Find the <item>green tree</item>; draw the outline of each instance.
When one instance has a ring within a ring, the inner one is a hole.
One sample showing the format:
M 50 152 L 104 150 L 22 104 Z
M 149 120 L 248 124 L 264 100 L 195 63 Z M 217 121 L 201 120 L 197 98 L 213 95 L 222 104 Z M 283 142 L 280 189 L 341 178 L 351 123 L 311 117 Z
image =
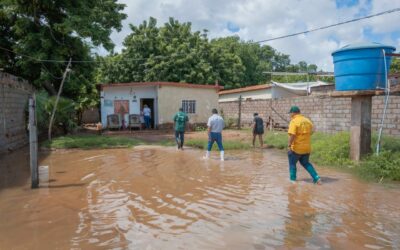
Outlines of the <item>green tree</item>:
M 313 64 L 311 64 L 307 66 L 307 72 L 312 73 L 316 73 L 318 69 L 317 65 Z
M 400 73 L 400 58 L 394 57 L 393 56 L 392 62 L 390 68 L 390 73 Z
M 216 45 L 226 47 L 228 51 L 239 56 L 240 59 L 244 67 L 244 73 L 242 79 L 240 79 L 240 86 L 255 85 L 266 81 L 265 71 L 271 71 L 272 67 L 271 61 L 276 55 L 275 50 L 271 47 L 267 45 L 261 46 L 257 43 L 240 41 L 240 38 L 237 36 L 228 37 L 215 39 L 211 41 L 211 45 Z
M 127 36 L 124 41 L 124 48 L 121 53 L 108 56 L 104 58 L 98 58 L 100 65 L 97 71 L 96 78 L 98 82 L 159 81 L 190 82 L 188 83 L 214 84 L 216 80 L 227 89 L 235 88 L 264 83 L 271 79 L 266 72 L 271 71 L 286 71 L 297 72 L 302 71 L 307 72 L 309 66 L 305 61 L 295 65 L 290 64 L 290 59 L 288 55 L 279 52 L 267 45 L 262 45 L 252 42 L 241 41 L 238 36 L 233 36 L 208 40 L 207 35 L 207 30 L 192 32 L 191 23 L 181 23 L 172 18 L 161 27 L 157 27 L 157 20 L 153 17 L 137 26 L 131 25 L 132 33 Z
M 298 64 L 299 68 L 299 71 L 302 72 L 307 72 L 308 67 L 307 62 L 304 61 L 300 61 Z
M 117 3 L 117 0 L 86 0 L 62 1 L 40 0 L 33 1 L 25 0 L 3 0 L 0 4 L 0 45 L 4 50 L 0 54 L 0 66 L 5 71 L 24 78 L 28 80 L 38 88 L 44 88 L 53 94 L 58 89 L 66 63 L 59 61 L 67 61 L 70 57 L 75 61 L 92 61 L 91 48 L 101 46 L 108 50 L 113 49 L 113 44 L 109 37 L 113 29 L 121 30 L 121 20 L 127 16 L 121 12 L 125 5 Z M 92 63 L 80 64 L 73 63 L 71 72 L 63 93 L 67 96 L 75 99 L 80 96 L 90 94 L 93 90 L 93 73 L 94 67 Z
M 160 28 L 157 27 L 157 22 L 155 18 L 150 18 L 149 21 L 145 21 L 138 26 L 131 25 L 132 33 L 125 38 L 124 43 L 124 48 L 120 54 L 113 55 L 100 59 L 102 62 L 96 78 L 101 82 L 155 81 L 165 81 L 184 82 L 208 84 L 214 84 L 217 79 L 221 85 L 231 86 L 239 83 L 244 70 L 239 57 L 222 46 L 213 46 L 209 43 L 206 31 L 200 32 L 192 32 L 191 27 L 191 23 L 181 23 L 172 18 Z

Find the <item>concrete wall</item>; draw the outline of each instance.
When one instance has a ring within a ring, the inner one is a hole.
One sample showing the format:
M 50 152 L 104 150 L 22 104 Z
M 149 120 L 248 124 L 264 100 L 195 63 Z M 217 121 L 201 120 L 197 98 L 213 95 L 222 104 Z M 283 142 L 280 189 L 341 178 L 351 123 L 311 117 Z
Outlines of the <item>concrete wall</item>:
M 182 100 L 196 100 L 196 114 L 189 114 L 189 123 L 206 123 L 211 113 L 212 108 L 218 108 L 218 94 L 216 89 L 196 88 L 186 88 L 170 86 L 161 86 L 158 90 L 159 112 L 159 120 L 160 124 L 167 123 L 173 123 L 172 119 L 174 115 L 182 105 Z
M 29 95 L 33 94 L 33 88 L 27 82 L 9 74 L 0 72 L 0 153 L 6 152 L 9 150 L 13 150 L 26 145 L 29 141 L 27 129 L 26 111 Z
M 127 86 L 125 87 L 116 87 L 104 88 L 101 92 L 101 122 L 104 129 L 107 125 L 107 115 L 114 114 L 114 100 L 129 100 L 129 114 L 140 114 L 140 99 L 147 98 L 153 98 L 155 102 L 155 110 L 151 111 L 154 112 L 156 118 L 157 116 L 157 111 L 156 107 L 157 101 L 157 87 L 153 86 L 149 86 L 131 87 Z M 105 106 L 106 99 L 112 101 L 112 106 Z M 128 121 L 128 114 L 125 115 L 125 121 Z M 136 95 L 136 102 L 133 100 Z M 158 124 L 157 118 L 155 123 Z
M 351 98 L 332 98 L 328 96 L 310 96 L 308 97 L 302 97 L 288 98 L 276 100 L 255 100 L 242 102 L 242 124 L 247 125 L 251 124 L 252 120 L 252 114 L 257 111 L 265 121 L 269 116 L 282 125 L 286 125 L 289 118 L 288 111 L 292 105 L 296 105 L 300 107 L 301 111 L 313 121 L 317 130 L 322 132 L 333 133 L 341 131 L 347 131 L 350 129 L 351 109 Z M 383 132 L 388 135 L 400 136 L 400 96 L 391 96 L 387 111 L 387 115 L 384 126 Z M 375 133 L 381 120 L 384 106 L 384 96 L 374 96 L 372 104 L 372 128 Z M 226 118 L 238 118 L 238 102 L 227 102 L 220 103 L 220 107 L 223 111 Z
M 264 89 L 249 91 L 237 93 L 221 94 L 219 97 L 219 102 L 226 102 L 238 100 L 240 95 L 242 96 L 243 100 L 249 99 L 249 98 L 254 100 L 261 99 L 271 99 L 272 97 L 271 92 L 271 88 L 267 89 Z

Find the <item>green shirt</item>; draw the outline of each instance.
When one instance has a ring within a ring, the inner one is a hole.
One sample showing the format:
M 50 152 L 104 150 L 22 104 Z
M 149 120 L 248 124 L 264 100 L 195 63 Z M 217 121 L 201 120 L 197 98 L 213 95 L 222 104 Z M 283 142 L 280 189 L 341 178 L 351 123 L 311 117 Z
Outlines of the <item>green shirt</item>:
M 179 112 L 175 114 L 174 119 L 173 119 L 175 123 L 175 131 L 182 132 L 186 131 L 185 130 L 185 126 L 187 121 L 188 121 L 188 117 L 186 113 L 179 111 Z

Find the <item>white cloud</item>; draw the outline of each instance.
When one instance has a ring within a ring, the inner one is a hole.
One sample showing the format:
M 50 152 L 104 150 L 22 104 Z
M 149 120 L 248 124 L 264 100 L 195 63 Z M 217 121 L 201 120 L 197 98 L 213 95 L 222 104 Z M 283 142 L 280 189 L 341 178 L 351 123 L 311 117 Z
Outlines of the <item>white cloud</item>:
M 210 38 L 232 35 L 238 35 L 244 40 L 251 40 L 255 41 L 262 40 L 328 25 L 362 16 L 380 12 L 392 8 L 400 7 L 400 1 L 386 0 L 360 0 L 358 5 L 347 8 L 336 9 L 335 1 L 307 0 L 282 0 L 278 1 L 254 0 L 232 0 L 228 1 L 218 0 L 136 0 L 120 0 L 121 3 L 125 3 L 127 7 L 124 12 L 128 14 L 128 18 L 123 22 L 124 27 L 121 32 L 112 34 L 112 38 L 115 43 L 117 52 L 121 49 L 124 37 L 130 33 L 129 23 L 137 25 L 146 20 L 151 16 L 157 18 L 159 25 L 167 21 L 169 17 L 173 17 L 182 22 L 191 22 L 194 30 L 208 29 Z M 307 34 L 266 43 L 283 53 L 289 54 L 292 62 L 304 61 L 317 64 L 322 70 L 333 71 L 331 52 L 347 44 L 357 42 L 365 42 L 372 38 L 364 36 L 364 29 L 369 28 L 373 34 L 379 35 L 380 42 L 396 46 L 400 45 L 399 38 L 393 40 L 390 34 L 399 30 L 400 15 L 399 12 L 386 15 Z M 241 28 L 238 32 L 233 33 L 228 30 L 226 24 L 231 21 Z

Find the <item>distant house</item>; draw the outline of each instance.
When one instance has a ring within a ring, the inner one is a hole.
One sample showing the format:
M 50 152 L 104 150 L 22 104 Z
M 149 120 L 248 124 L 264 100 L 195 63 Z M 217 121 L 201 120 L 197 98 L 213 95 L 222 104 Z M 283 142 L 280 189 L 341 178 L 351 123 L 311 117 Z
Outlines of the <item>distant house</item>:
M 213 108 L 218 108 L 218 91 L 223 87 L 212 85 L 206 85 L 182 83 L 170 82 L 133 82 L 131 83 L 118 83 L 104 84 L 100 85 L 101 92 L 100 96 L 101 112 L 101 121 L 103 128 L 107 128 L 107 115 L 118 114 L 122 121 L 123 126 L 127 126 L 130 114 L 134 114 L 141 115 L 144 105 L 148 105 L 152 111 L 152 127 L 158 127 L 169 126 L 173 123 L 172 118 L 181 106 L 189 117 L 189 123 L 206 123 L 210 115 Z
M 328 83 L 320 81 L 314 82 L 306 82 L 288 83 L 284 83 L 272 82 L 271 84 L 267 84 L 257 85 L 234 89 L 228 90 L 224 90 L 219 92 L 219 103 L 227 102 L 238 101 L 240 96 L 242 97 L 242 100 L 260 100 L 273 99 L 288 98 L 300 96 L 305 96 L 313 94 L 318 95 L 322 95 L 334 90 L 335 85 L 331 83 Z
M 304 82 L 288 83 L 284 83 L 272 82 L 271 91 L 271 98 L 274 99 L 286 98 L 311 95 L 313 91 L 320 93 L 321 92 L 327 92 L 334 89 L 334 84 L 330 84 L 325 82 L 319 81 L 314 82 Z
M 263 84 L 261 85 L 257 85 L 240 88 L 228 90 L 224 90 L 219 92 L 219 102 L 226 102 L 237 101 L 241 95 L 243 100 L 248 100 L 267 99 L 271 99 L 271 85 L 267 84 Z

